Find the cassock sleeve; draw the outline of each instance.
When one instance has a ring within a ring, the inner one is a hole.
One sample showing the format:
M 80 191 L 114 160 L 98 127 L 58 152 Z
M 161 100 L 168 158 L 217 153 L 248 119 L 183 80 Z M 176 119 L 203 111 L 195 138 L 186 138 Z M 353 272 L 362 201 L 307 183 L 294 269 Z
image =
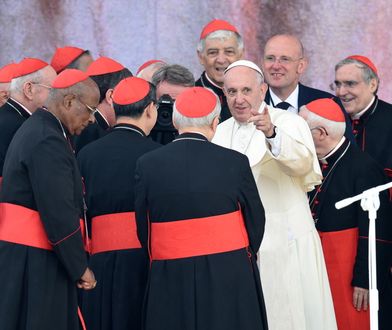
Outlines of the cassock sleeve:
M 64 266 L 72 280 L 77 281 L 83 274 L 87 267 L 87 258 L 84 249 L 80 226 L 80 201 L 76 201 L 75 190 L 74 184 L 75 176 L 80 174 L 74 172 L 75 166 L 73 156 L 65 149 L 68 147 L 60 137 L 48 137 L 39 144 L 31 154 L 29 168 L 29 174 L 37 209 L 39 213 L 49 240 L 53 246 L 55 252 L 60 261 Z
M 242 170 L 241 175 L 241 184 L 240 205 L 243 214 L 251 248 L 254 253 L 258 251 L 264 234 L 265 220 L 265 215 L 264 208 L 260 199 L 256 184 L 250 168 L 249 162 L 246 157 L 241 166 Z
M 135 208 L 137 228 L 137 232 L 139 240 L 143 248 L 148 249 L 148 231 L 149 229 L 148 218 L 147 199 L 145 182 L 143 182 L 143 174 L 140 168 L 142 168 L 140 159 L 136 162 L 135 177 Z

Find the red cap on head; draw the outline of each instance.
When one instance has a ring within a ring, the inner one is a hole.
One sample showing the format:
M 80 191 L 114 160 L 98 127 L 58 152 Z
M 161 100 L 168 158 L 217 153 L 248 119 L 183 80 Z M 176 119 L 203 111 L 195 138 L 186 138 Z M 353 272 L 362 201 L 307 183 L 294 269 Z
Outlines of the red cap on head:
M 160 60 L 153 59 L 153 60 L 146 61 L 146 62 L 141 65 L 138 69 L 136 74 L 139 74 L 142 70 L 155 63 L 162 62 L 160 63 L 165 63 L 164 61 Z
M 25 58 L 20 62 L 18 63 L 16 67 L 14 67 L 14 78 L 20 77 L 26 75 L 33 73 L 42 69 L 49 65 L 49 64 L 39 59 L 35 58 Z
M 115 72 L 120 71 L 124 69 L 124 66 L 122 65 L 118 62 L 110 58 L 106 57 L 101 57 L 91 63 L 86 72 L 89 76 L 93 76 L 106 74 Z
M 179 94 L 175 102 L 175 106 L 178 112 L 184 116 L 190 118 L 198 118 L 206 116 L 210 114 L 215 108 L 217 104 L 217 98 L 214 93 L 207 89 L 202 87 L 192 87 L 188 88 Z
M 135 103 L 141 100 L 147 96 L 150 90 L 150 84 L 145 80 L 140 78 L 134 77 L 129 77 L 120 81 L 118 85 L 114 89 L 112 96 L 113 102 L 119 105 L 127 105 Z
M 61 89 L 70 87 L 85 80 L 89 78 L 89 76 L 84 72 L 80 70 L 74 69 L 66 69 L 60 73 L 53 82 L 52 84 L 52 88 L 54 88 Z
M 373 62 L 367 57 L 360 55 L 353 55 L 346 58 L 349 59 L 353 59 L 358 61 L 368 66 L 376 75 L 378 74 L 377 69 Z
M 200 40 L 203 39 L 209 34 L 215 31 L 222 30 L 226 30 L 238 33 L 239 34 L 237 29 L 232 25 L 228 22 L 224 20 L 219 20 L 215 19 L 215 20 L 210 21 L 203 29 L 200 36 Z
M 345 122 L 345 117 L 342 110 L 338 104 L 332 99 L 328 98 L 321 98 L 323 99 L 318 99 L 307 104 L 306 107 L 308 110 L 326 119 L 337 122 Z
M 10 83 L 11 81 L 14 77 L 16 68 L 17 68 L 17 64 L 15 63 L 11 63 L 4 66 L 0 69 L 0 83 Z
M 57 48 L 53 56 L 51 61 L 51 65 L 55 70 L 58 73 L 68 66 L 68 65 L 76 59 L 83 53 L 86 51 L 77 47 L 67 46 L 61 48 Z

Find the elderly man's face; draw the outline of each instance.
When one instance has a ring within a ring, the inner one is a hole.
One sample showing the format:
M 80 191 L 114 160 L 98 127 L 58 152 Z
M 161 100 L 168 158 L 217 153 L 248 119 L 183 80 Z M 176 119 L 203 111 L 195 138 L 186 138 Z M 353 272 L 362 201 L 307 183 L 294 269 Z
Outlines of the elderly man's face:
M 377 83 L 375 79 L 372 80 L 368 83 L 363 80 L 362 71 L 356 64 L 352 63 L 341 66 L 335 73 L 335 82 L 336 94 L 340 99 L 347 113 L 351 115 L 351 116 L 362 111 L 368 106 L 372 99 L 377 88 Z
M 208 77 L 212 80 L 212 82 L 219 86 L 223 86 L 224 71 L 230 64 L 242 58 L 242 49 L 241 52 L 238 48 L 237 40 L 235 36 L 233 36 L 225 40 L 219 39 L 205 39 L 205 48 L 203 52 L 198 54 L 201 65 L 203 65 Z
M 293 37 L 281 35 L 271 38 L 266 44 L 264 52 L 263 67 L 266 81 L 273 90 L 278 92 L 287 90 L 287 91 L 292 92 L 298 83 L 301 74 L 304 72 L 306 63 L 303 56 L 299 42 Z
M 95 118 L 94 114 L 97 106 L 99 102 L 99 94 L 98 89 L 91 89 L 90 92 L 82 96 L 75 96 L 73 100 L 70 116 L 70 119 L 67 127 L 69 131 L 72 135 L 80 135 L 83 130 L 89 125 L 94 122 L 95 122 Z
M 266 84 L 260 84 L 258 77 L 258 73 L 254 70 L 244 66 L 239 66 L 231 69 L 225 74 L 224 81 L 224 90 L 230 111 L 233 117 L 239 122 L 245 123 L 251 116 L 251 109 L 258 111 L 260 106 L 264 99 L 267 87 Z

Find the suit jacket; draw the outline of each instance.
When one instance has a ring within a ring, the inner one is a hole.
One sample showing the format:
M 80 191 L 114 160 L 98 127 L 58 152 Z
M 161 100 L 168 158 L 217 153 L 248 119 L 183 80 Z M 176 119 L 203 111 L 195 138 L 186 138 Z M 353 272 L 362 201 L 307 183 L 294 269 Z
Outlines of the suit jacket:
M 353 136 L 351 128 L 351 120 L 340 101 L 340 99 L 330 93 L 317 89 L 309 87 L 299 83 L 298 86 L 299 86 L 298 105 L 298 111 L 300 107 L 320 98 L 332 98 L 335 102 L 339 104 L 345 116 L 346 122 L 346 126 L 345 135 L 351 142 L 355 142 L 354 136 Z M 265 98 L 265 102 L 270 105 L 275 106 L 271 104 L 271 96 L 268 88 Z

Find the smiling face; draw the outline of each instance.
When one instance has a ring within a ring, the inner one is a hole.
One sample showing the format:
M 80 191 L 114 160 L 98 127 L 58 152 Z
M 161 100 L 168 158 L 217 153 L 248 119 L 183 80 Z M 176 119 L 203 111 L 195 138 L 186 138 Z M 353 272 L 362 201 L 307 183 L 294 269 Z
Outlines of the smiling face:
M 335 74 L 336 96 L 339 97 L 347 113 L 352 116 L 360 112 L 366 108 L 374 97 L 374 94 L 377 88 L 377 83 L 376 79 L 371 79 L 370 82 L 366 82 L 363 78 L 362 69 L 354 63 L 350 63 L 342 66 L 336 70 Z
M 243 66 L 239 66 L 231 69 L 225 74 L 224 81 L 224 90 L 230 111 L 232 115 L 238 122 L 245 123 L 251 116 L 251 109 L 259 110 L 260 106 L 264 99 L 267 88 L 266 83 L 260 83 L 260 80 L 256 71 L 250 68 Z
M 242 58 L 242 51 L 238 47 L 237 39 L 235 35 L 233 35 L 226 39 L 210 39 L 206 38 L 205 43 L 205 47 L 203 51 L 198 53 L 200 63 L 202 64 L 205 70 L 208 77 L 217 85 L 223 87 L 224 70 L 232 63 Z
M 301 44 L 297 38 L 287 35 L 279 35 L 273 37 L 267 41 L 264 51 L 263 67 L 266 81 L 272 90 L 280 97 L 285 100 L 297 86 L 301 74 L 305 71 L 306 65 Z

